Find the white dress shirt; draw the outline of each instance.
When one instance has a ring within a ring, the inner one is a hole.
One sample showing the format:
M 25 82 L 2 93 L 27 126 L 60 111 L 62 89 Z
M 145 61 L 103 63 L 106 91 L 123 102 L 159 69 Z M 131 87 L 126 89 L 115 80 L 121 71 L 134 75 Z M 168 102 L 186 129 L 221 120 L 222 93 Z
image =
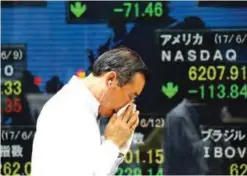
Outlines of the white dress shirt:
M 113 175 L 116 171 L 119 164 L 123 161 L 123 157 L 118 158 L 120 149 L 115 144 L 110 141 L 105 141 L 101 142 L 100 132 L 97 120 L 99 103 L 83 83 L 83 81 L 75 76 L 73 76 L 71 80 L 56 94 L 44 105 L 37 122 L 37 126 L 33 144 L 31 176 L 88 176 L 93 175 L 100 176 Z

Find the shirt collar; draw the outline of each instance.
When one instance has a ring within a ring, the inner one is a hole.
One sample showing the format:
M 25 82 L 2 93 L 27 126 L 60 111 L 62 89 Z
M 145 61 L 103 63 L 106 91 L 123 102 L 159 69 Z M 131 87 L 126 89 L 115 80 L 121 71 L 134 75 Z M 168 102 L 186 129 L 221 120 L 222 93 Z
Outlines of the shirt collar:
M 87 104 L 89 109 L 90 108 L 95 116 L 96 120 L 98 116 L 98 112 L 100 103 L 98 101 L 85 85 L 84 86 L 83 80 L 76 76 L 74 76 L 70 79 L 69 84 L 69 85 L 74 87 L 76 90 L 78 94 L 78 96 L 82 96 L 79 98 L 86 101 L 86 106 Z

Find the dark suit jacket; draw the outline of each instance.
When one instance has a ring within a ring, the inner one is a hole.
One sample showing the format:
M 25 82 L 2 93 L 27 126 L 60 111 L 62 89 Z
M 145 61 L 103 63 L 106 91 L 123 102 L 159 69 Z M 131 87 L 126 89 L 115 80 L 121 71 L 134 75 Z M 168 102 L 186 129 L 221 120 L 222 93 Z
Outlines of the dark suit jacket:
M 204 175 L 208 173 L 208 167 L 206 162 L 204 158 L 204 144 L 202 140 L 199 125 L 199 119 L 198 114 L 194 111 L 192 106 L 190 106 L 187 100 L 184 100 L 167 115 L 165 128 L 164 139 L 164 153 L 165 155 L 164 172 L 165 175 L 169 174 L 184 175 L 190 174 L 189 175 L 195 174 L 198 175 Z

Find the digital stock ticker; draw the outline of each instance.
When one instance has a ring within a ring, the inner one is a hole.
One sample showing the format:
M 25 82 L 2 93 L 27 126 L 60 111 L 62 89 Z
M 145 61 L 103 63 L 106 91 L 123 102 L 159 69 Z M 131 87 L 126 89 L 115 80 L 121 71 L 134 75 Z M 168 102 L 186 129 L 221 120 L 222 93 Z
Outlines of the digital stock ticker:
M 31 157 L 33 140 L 36 130 L 37 119 L 45 103 L 52 97 L 75 75 L 82 79 L 90 74 L 95 60 L 103 53 L 111 49 L 125 46 L 136 51 L 147 65 L 150 75 L 141 95 L 136 100 L 137 108 L 140 112 L 139 123 L 134 135 L 130 150 L 117 170 L 115 175 L 231 175 L 229 176 L 247 175 L 247 3 L 243 1 L 197 1 L 6 1 L 2 2 L 1 37 L 1 175 L 30 175 L 32 166 Z M 103 130 L 108 121 L 103 119 L 99 128 Z M 73 133 L 65 128 L 68 135 L 73 137 Z M 73 124 L 70 116 L 67 121 Z M 83 165 L 80 173 L 83 175 Z
M 179 65 L 185 63 L 185 70 L 184 75 L 187 74 L 187 79 L 184 77 L 188 86 L 187 94 L 191 95 L 203 100 L 214 100 L 218 99 L 222 100 L 231 99 L 237 99 L 246 100 L 247 96 L 246 91 L 247 81 L 246 64 L 240 61 L 240 57 L 238 54 L 239 46 L 246 45 L 247 41 L 246 40 L 247 36 L 245 31 L 202 31 L 184 32 L 180 31 L 167 31 L 159 33 L 161 50 L 161 61 L 168 64 L 170 63 Z M 185 84 L 177 85 L 172 82 L 168 82 L 162 86 L 162 92 L 169 98 L 174 97 Z M 215 48 L 205 48 L 210 39 Z M 225 48 L 225 50 L 220 50 L 220 48 Z M 177 50 L 174 52 L 174 47 Z

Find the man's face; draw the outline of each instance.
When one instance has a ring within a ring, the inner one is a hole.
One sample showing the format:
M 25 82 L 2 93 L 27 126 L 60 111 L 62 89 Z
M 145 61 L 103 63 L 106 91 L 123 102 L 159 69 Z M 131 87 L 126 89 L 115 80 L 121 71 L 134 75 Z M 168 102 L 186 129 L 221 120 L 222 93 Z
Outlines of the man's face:
M 133 76 L 132 81 L 121 87 L 118 85 L 118 81 L 115 79 L 110 85 L 109 83 L 110 77 L 109 80 L 106 74 L 107 85 L 103 97 L 100 103 L 99 114 L 102 116 L 106 117 L 110 117 L 122 107 L 127 104 L 135 101 L 135 98 L 139 96 L 141 93 L 145 84 L 145 80 L 144 76 L 140 73 L 137 73 Z

